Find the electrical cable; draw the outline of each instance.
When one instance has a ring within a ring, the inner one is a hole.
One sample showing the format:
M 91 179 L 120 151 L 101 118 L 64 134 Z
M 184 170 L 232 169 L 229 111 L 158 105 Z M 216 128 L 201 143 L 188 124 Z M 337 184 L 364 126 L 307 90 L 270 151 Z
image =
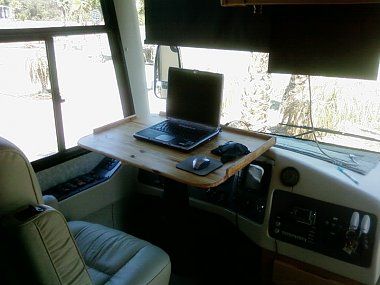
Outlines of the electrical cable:
M 329 155 L 322 149 L 316 136 L 316 132 L 314 126 L 313 118 L 312 113 L 312 97 L 311 84 L 310 75 L 307 76 L 308 80 L 309 98 L 309 117 L 312 130 L 313 137 L 316 144 L 320 152 L 324 155 L 332 160 L 332 163 L 341 166 L 351 166 L 355 164 L 353 164 L 348 162 L 340 159 L 335 158 Z
M 238 191 L 243 182 L 246 178 L 249 167 L 249 165 L 237 172 L 238 173 L 234 176 L 233 187 L 233 191 L 232 195 L 236 197 L 235 202 L 236 200 L 235 219 L 235 224 L 237 228 L 238 232 L 240 229 L 239 225 L 239 221 L 240 203 L 241 203 L 239 195 L 239 191 Z
M 238 231 L 240 231 L 239 224 L 239 218 L 238 220 L 239 214 L 240 200 L 238 196 L 238 190 L 240 182 L 239 183 L 240 177 L 240 171 L 238 171 L 238 173 L 234 176 L 233 187 L 233 196 L 237 197 L 236 198 L 236 202 L 235 217 L 235 224 L 237 228 Z
M 248 129 L 246 130 L 251 130 L 251 128 L 250 124 L 242 120 L 233 120 L 228 122 L 224 125 L 224 126 L 228 127 L 230 124 L 235 123 L 241 123 Z
M 235 224 L 238 231 L 240 231 L 238 217 L 238 211 L 236 211 L 235 214 Z

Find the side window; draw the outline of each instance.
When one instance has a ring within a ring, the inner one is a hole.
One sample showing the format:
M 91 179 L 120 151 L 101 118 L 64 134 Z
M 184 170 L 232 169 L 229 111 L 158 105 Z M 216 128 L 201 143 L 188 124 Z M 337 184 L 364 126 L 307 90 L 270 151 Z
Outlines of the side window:
M 178 47 L 174 46 L 159 46 L 146 44 L 144 43 L 145 37 L 145 19 L 144 0 L 136 0 L 136 8 L 138 16 L 141 39 L 143 48 L 143 54 L 145 65 L 146 86 L 147 86 L 150 111 L 152 113 L 158 113 L 165 110 L 168 78 L 168 71 L 169 67 L 182 67 L 180 51 Z
M 0 135 L 18 145 L 25 153 L 29 159 L 35 160 L 44 156 L 58 152 L 58 145 L 57 145 L 51 88 L 49 76 L 50 70 L 49 70 L 46 47 L 44 42 L 38 41 L 30 42 L 0 43 L 0 78 L 2 78 L 0 85 Z
M 6 9 L 0 5 L 1 16 L 0 21 L 0 100 L 0 136 L 10 140 L 24 150 L 29 160 L 33 161 L 66 151 L 76 146 L 79 138 L 92 132 L 93 128 L 123 118 L 123 111 L 121 102 L 120 85 L 118 78 L 125 75 L 115 73 L 114 58 L 110 47 L 117 45 L 114 34 L 118 32 L 106 25 L 108 14 L 104 15 L 102 7 L 109 11 L 113 6 L 111 1 L 61 1 L 51 0 L 27 1 L 21 5 L 19 0 L 8 0 Z
M 156 51 L 156 55 L 154 65 L 154 76 L 153 80 L 154 80 L 153 84 L 154 86 L 153 91 L 155 96 L 160 99 L 167 99 L 168 81 L 168 72 L 170 67 L 175 67 L 179 68 L 182 67 L 181 62 L 180 55 L 180 51 L 178 47 L 174 46 L 164 46 L 158 45 Z
M 63 128 L 65 136 L 65 143 L 66 147 L 71 147 L 76 146 L 79 138 L 92 132 L 95 127 L 121 119 L 123 116 L 115 71 L 107 34 L 95 34 L 58 37 L 54 38 L 54 44 L 56 52 L 57 72 L 61 98 L 65 101 L 61 104 L 62 108 Z

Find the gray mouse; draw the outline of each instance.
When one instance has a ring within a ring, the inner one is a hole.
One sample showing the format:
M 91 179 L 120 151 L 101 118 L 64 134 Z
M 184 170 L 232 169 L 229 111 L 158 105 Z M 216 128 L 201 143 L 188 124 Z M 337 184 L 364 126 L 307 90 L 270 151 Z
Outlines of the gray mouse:
M 192 165 L 194 170 L 201 170 L 207 167 L 210 163 L 210 159 L 204 156 L 202 157 L 197 157 L 193 159 Z

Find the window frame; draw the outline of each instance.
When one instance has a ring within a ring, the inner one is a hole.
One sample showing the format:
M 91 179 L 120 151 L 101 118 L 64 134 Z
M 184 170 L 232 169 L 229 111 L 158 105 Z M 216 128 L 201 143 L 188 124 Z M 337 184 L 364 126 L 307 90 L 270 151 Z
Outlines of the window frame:
M 54 37 L 94 34 L 107 34 L 112 56 L 119 93 L 121 101 L 121 105 L 124 117 L 130 116 L 135 113 L 126 63 L 125 59 L 114 5 L 113 1 L 105 0 L 100 0 L 105 25 L 87 26 L 52 27 L 40 28 L 10 29 L 0 29 L 0 43 L 36 41 L 41 41 L 45 43 L 49 70 L 49 76 L 50 82 L 57 141 L 58 151 L 57 153 L 38 160 L 33 161 L 32 165 L 36 171 L 40 171 L 44 169 L 49 168 L 89 152 L 79 147 L 66 148 L 65 143 L 61 105 L 64 101 L 61 97 L 59 88 L 54 43 Z

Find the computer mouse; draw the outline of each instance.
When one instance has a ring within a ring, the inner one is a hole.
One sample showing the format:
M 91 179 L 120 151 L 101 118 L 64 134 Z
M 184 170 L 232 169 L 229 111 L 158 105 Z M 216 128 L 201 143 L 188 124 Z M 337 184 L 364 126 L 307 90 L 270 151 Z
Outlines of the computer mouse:
M 207 167 L 210 163 L 210 159 L 204 156 L 202 157 L 197 157 L 193 159 L 192 165 L 194 170 L 201 170 Z
M 219 146 L 211 151 L 213 154 L 222 156 L 221 157 L 221 162 L 224 163 L 231 161 L 239 157 L 247 154 L 250 153 L 249 149 L 244 145 L 240 143 L 232 142 L 234 141 L 230 141 L 220 146 Z

